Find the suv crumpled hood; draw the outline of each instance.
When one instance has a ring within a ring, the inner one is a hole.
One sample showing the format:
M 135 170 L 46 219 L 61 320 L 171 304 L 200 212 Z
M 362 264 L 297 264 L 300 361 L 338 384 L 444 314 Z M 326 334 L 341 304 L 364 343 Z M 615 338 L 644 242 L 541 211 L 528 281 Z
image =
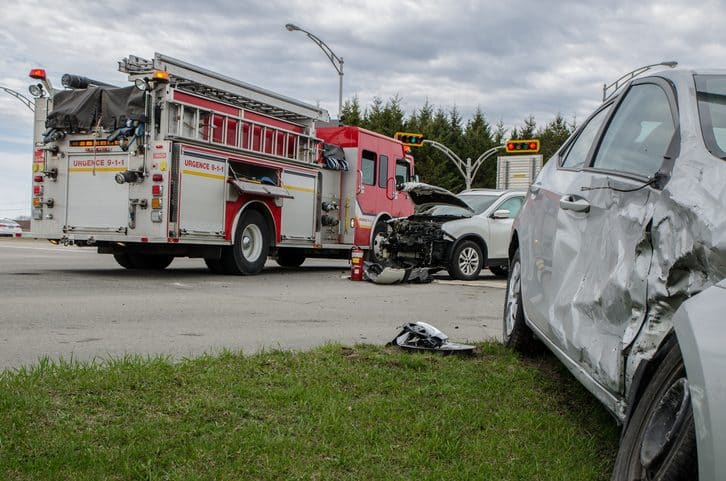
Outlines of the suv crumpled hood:
M 415 205 L 418 212 L 435 205 L 450 205 L 463 208 L 473 213 L 474 212 L 468 204 L 464 201 L 444 188 L 423 183 L 417 182 L 408 182 L 400 185 L 397 190 L 407 192 Z

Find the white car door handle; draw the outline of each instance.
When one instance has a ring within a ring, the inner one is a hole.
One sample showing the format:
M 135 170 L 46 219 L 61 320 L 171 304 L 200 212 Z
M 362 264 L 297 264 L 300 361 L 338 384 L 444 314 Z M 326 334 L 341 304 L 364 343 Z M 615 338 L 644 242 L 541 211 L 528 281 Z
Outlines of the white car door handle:
M 572 195 L 566 195 L 561 198 L 559 202 L 560 208 L 564 210 L 571 210 L 575 212 L 579 212 L 588 213 L 591 206 L 589 202 L 582 198 L 577 198 Z

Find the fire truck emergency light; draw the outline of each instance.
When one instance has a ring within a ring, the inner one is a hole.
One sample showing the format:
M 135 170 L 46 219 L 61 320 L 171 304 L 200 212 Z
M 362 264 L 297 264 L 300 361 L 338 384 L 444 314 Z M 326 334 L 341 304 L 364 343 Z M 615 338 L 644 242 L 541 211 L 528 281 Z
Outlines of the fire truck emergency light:
M 29 74 L 29 77 L 40 80 L 46 80 L 46 71 L 43 69 L 32 69 Z
M 396 132 L 394 136 L 395 139 L 403 143 L 404 146 L 416 146 L 418 147 L 423 145 L 425 137 L 422 133 Z
M 155 70 L 152 75 L 151 80 L 152 81 L 160 82 L 161 83 L 167 83 L 170 81 L 168 72 L 159 70 Z
M 505 147 L 506 153 L 538 153 L 540 149 L 540 141 L 537 139 L 529 139 L 527 140 L 511 140 L 506 143 Z

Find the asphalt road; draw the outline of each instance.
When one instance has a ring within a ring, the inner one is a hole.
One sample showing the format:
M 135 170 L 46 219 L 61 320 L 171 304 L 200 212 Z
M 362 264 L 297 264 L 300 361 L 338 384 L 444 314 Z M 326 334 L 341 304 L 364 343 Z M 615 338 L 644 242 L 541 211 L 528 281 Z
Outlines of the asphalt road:
M 501 336 L 501 319 L 505 282 L 484 271 L 479 280 L 470 282 L 453 281 L 441 274 L 433 284 L 384 286 L 348 280 L 349 268 L 346 261 L 308 259 L 299 270 L 282 269 L 270 261 L 261 275 L 249 277 L 222 276 L 210 274 L 200 259 L 176 259 L 167 270 L 160 272 L 127 271 L 116 264 L 112 256 L 98 254 L 91 248 L 53 246 L 46 241 L 2 238 L 0 242 L 0 369 L 32 364 L 40 357 L 82 359 L 118 357 L 126 353 L 167 354 L 177 358 L 217 352 L 224 348 L 246 352 L 278 348 L 304 349 L 327 342 L 384 344 L 394 338 L 401 323 L 417 321 L 429 322 L 445 332 L 453 342 L 477 341 Z

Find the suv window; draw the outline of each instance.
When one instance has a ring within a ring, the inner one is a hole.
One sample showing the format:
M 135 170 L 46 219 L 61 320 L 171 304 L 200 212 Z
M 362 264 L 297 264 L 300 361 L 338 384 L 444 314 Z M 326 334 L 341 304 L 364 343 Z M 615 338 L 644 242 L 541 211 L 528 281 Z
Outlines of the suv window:
M 508 199 L 498 206 L 496 210 L 509 210 L 510 213 L 509 218 L 512 219 L 516 217 L 523 203 L 523 198 L 519 196 Z
M 639 84 L 632 87 L 620 105 L 605 133 L 593 165 L 596 168 L 633 174 L 649 177 L 656 173 L 662 164 L 664 156 L 675 132 L 675 127 L 668 99 L 662 88 L 654 84 Z
M 598 131 L 610 110 L 610 105 L 593 116 L 590 120 L 582 129 L 579 135 L 566 151 L 561 167 L 576 170 L 582 168 L 586 161 L 587 155 Z

